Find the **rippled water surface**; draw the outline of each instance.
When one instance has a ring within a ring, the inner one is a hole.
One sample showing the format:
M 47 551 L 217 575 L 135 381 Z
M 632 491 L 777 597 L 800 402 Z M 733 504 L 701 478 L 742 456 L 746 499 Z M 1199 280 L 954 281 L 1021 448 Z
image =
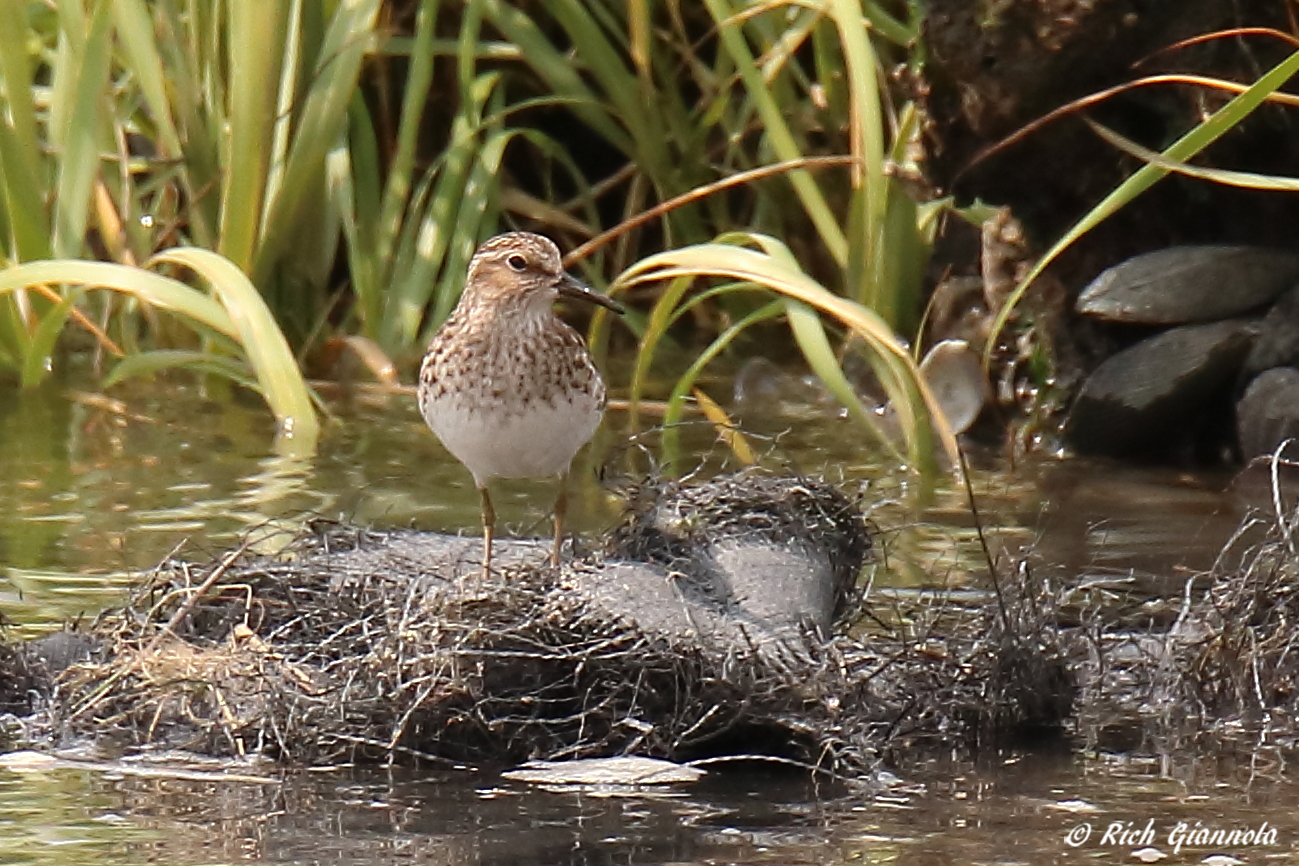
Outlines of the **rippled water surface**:
M 1154 822 L 1156 848 L 1186 863 L 1220 852 L 1254 863 L 1292 856 L 1299 836 L 1298 794 L 1280 757 L 1138 760 L 1109 754 L 1005 755 L 980 767 L 920 765 L 898 769 L 906 786 L 878 801 L 795 780 L 725 773 L 685 792 L 623 797 L 530 791 L 485 770 L 417 776 L 343 770 L 294 774 L 273 784 L 204 783 L 80 769 L 0 770 L 0 861 L 33 863 L 240 862 L 295 863 L 822 863 L 1129 862 L 1137 844 L 1100 844 L 1106 826 Z M 306 462 L 274 454 L 271 421 L 258 401 L 222 386 L 172 380 L 123 386 L 107 396 L 68 380 L 25 394 L 0 389 L 0 609 L 19 634 L 41 632 L 119 601 L 132 581 L 170 553 L 203 561 L 249 536 L 270 549 L 312 516 L 340 517 L 366 524 L 477 533 L 477 497 L 466 472 L 446 456 L 421 422 L 410 396 L 363 389 L 330 398 L 334 415 L 317 458 Z M 1269 506 L 1266 486 L 1251 481 L 1077 463 L 1041 462 L 1012 468 L 976 455 L 975 492 L 994 551 L 1035 548 L 1037 565 L 1071 577 L 1131 578 L 1154 591 L 1176 591 L 1187 575 L 1206 568 L 1249 508 Z M 769 463 L 833 480 L 866 504 L 887 554 L 871 568 L 876 585 L 902 591 L 925 585 L 986 591 L 986 567 L 963 489 L 943 489 L 922 509 L 911 504 L 911 481 L 891 469 L 849 423 L 816 406 L 742 418 Z M 589 538 L 617 520 L 612 488 L 641 450 L 626 446 L 626 414 L 613 411 L 596 447 L 574 471 L 573 522 Z M 1179 820 L 1210 826 L 1271 824 L 1278 832 L 1273 846 L 1174 853 L 1166 837 Z M 505 532 L 545 536 L 552 488 L 545 482 L 518 482 L 493 490 Z M 725 454 L 706 426 L 686 430 L 690 465 L 717 466 Z M 1065 836 L 1084 823 L 1093 834 L 1072 848 Z
M 9 580 L 0 595 L 0 612 L 32 629 L 44 628 L 120 599 L 123 588 L 174 550 L 186 558 L 205 560 L 250 535 L 268 550 L 311 517 L 341 518 L 369 525 L 478 533 L 478 500 L 467 472 L 444 453 L 418 416 L 411 395 L 363 389 L 331 401 L 333 416 L 316 459 L 278 457 L 272 450 L 272 422 L 257 399 L 229 394 L 220 382 L 214 394 L 188 382 L 118 388 L 110 397 L 66 383 L 26 393 L 0 389 L 0 561 Z M 1044 560 L 1074 572 L 1176 574 L 1206 568 L 1250 504 L 1265 504 L 1261 493 L 1224 492 L 1228 480 L 1078 463 L 1045 462 L 1009 469 L 992 461 L 993 469 L 975 470 L 973 484 L 987 534 L 998 550 L 1036 548 Z M 891 467 L 850 423 L 814 406 L 801 411 L 744 419 L 769 466 L 827 478 L 862 499 L 888 552 L 884 584 L 984 586 L 986 570 L 966 494 L 961 488 L 941 489 L 925 508 L 912 507 L 911 481 Z M 574 527 L 590 536 L 615 523 L 619 483 L 643 449 L 627 445 L 625 413 L 613 410 L 595 446 L 580 455 L 571 480 Z M 555 488 L 545 480 L 494 484 L 494 498 L 505 532 L 544 537 Z M 705 424 L 686 430 L 687 465 L 718 466 L 726 454 Z
M 1170 764 L 1093 756 L 1009 755 L 987 766 L 913 767 L 908 786 L 873 800 L 787 778 L 732 772 L 682 790 L 628 794 L 535 791 L 482 771 L 462 770 L 429 775 L 348 770 L 291 774 L 274 784 L 211 783 L 69 769 L 0 773 L 0 859 L 7 863 L 112 864 L 122 863 L 436 864 L 852 864 L 1117 863 L 1158 862 L 1214 864 L 1285 862 L 1299 855 L 1298 789 L 1282 765 L 1267 761 Z M 1252 840 L 1231 844 L 1192 835 L 1254 832 Z

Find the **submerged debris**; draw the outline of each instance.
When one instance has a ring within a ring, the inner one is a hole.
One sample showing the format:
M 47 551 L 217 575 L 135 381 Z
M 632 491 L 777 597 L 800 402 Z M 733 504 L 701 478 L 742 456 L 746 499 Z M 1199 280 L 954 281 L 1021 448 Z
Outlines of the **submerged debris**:
M 615 757 L 571 760 L 555 762 L 545 761 L 530 761 L 519 768 L 502 773 L 503 778 L 535 784 L 558 786 L 620 787 L 635 788 L 691 783 L 703 777 L 707 771 L 702 769 L 660 760 L 636 757 Z

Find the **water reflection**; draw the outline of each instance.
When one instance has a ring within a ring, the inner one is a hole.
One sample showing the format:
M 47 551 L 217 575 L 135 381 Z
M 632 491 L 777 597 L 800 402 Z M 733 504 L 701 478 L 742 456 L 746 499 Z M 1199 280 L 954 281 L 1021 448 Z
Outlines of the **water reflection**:
M 311 517 L 344 518 L 361 524 L 478 532 L 478 499 L 468 475 L 428 434 L 409 395 L 360 388 L 338 402 L 320 452 L 311 459 L 273 453 L 274 423 L 260 401 L 243 398 L 225 382 L 204 387 L 180 376 L 163 381 L 126 383 L 111 398 L 64 382 L 28 392 L 0 392 L 0 478 L 13 479 L 0 487 L 0 558 L 10 579 L 0 594 L 0 612 L 32 628 L 48 627 L 117 600 L 121 588 L 179 547 L 189 559 L 213 558 L 250 533 L 260 551 L 272 551 Z M 766 466 L 828 478 L 859 499 L 875 526 L 883 552 L 865 578 L 880 586 L 986 588 L 988 567 L 978 536 L 981 528 L 1004 574 L 1026 552 L 1066 575 L 1182 575 L 1208 566 L 1244 511 L 1236 496 L 1222 493 L 1228 479 L 1055 461 L 1008 470 L 994 455 L 976 455 L 972 482 L 983 520 L 976 525 L 964 489 L 948 484 L 918 508 L 912 479 L 889 463 L 855 426 L 823 405 L 773 401 L 774 414 L 746 408 L 744 426 Z M 613 411 L 595 446 L 579 456 L 572 481 L 573 528 L 599 534 L 616 520 L 618 478 L 652 470 L 653 432 L 627 440 L 625 414 Z M 545 536 L 554 487 L 546 481 L 501 482 L 493 493 L 505 533 Z M 683 426 L 680 440 L 702 475 L 735 467 L 709 424 Z
M 216 400 L 193 385 L 148 386 L 137 383 L 115 398 L 55 385 L 27 392 L 5 391 L 0 397 L 0 435 L 8 446 L 0 455 L 0 477 L 14 479 L 0 489 L 0 554 L 12 591 L 0 596 L 0 610 L 20 623 L 51 624 L 95 610 L 118 597 L 125 586 L 185 541 L 195 556 L 218 548 L 251 529 L 266 547 L 294 530 L 304 515 L 328 509 L 334 497 L 317 486 L 311 460 L 265 453 L 272 442 L 264 409 L 227 398 Z
M 336 771 L 297 775 L 273 790 L 61 770 L 17 775 L 0 770 L 0 860 L 31 863 L 246 862 L 650 863 L 887 861 L 905 863 L 1127 859 L 1129 850 L 1064 848 L 1063 834 L 1081 821 L 1272 821 L 1287 847 L 1298 837 L 1284 757 L 1200 760 L 1178 756 L 1010 754 L 989 766 L 971 767 L 919 761 L 898 768 L 911 787 L 884 799 L 855 798 L 798 780 L 723 776 L 686 793 L 613 799 L 586 794 L 552 795 L 501 783 L 490 772 L 427 776 Z M 267 551 L 312 516 L 476 534 L 479 502 L 467 472 L 440 450 L 406 395 L 360 390 L 339 406 L 319 452 L 312 460 L 273 453 L 273 422 L 259 401 L 241 399 L 227 384 L 129 383 L 107 398 L 63 381 L 27 393 L 0 392 L 0 556 L 7 579 L 0 587 L 0 611 L 32 632 L 117 602 L 126 585 L 176 549 L 192 560 L 217 556 L 250 535 Z M 1049 462 L 1009 469 L 985 454 L 971 477 L 985 532 L 1003 575 L 1025 552 L 1069 581 L 1130 577 L 1148 592 L 1179 589 L 1186 576 L 1209 566 L 1247 508 L 1268 502 L 1225 479 L 1094 464 Z M 876 526 L 883 551 L 866 576 L 878 588 L 939 588 L 962 593 L 986 591 L 988 570 L 965 490 L 947 485 L 918 508 L 909 477 L 888 465 L 853 425 L 820 405 L 785 406 L 777 414 L 746 413 L 746 425 L 769 464 L 828 478 L 859 498 Z M 596 533 L 614 521 L 615 505 L 600 479 L 644 468 L 644 452 L 623 446 L 626 419 L 613 412 L 599 446 L 580 457 L 572 490 L 576 528 Z M 505 532 L 545 535 L 553 487 L 524 480 L 493 491 Z M 681 439 L 704 473 L 726 467 L 728 455 L 706 424 L 684 428 Z
M 489 771 L 428 774 L 341 769 L 288 775 L 279 787 L 156 779 L 66 769 L 18 773 L 0 770 L 0 860 L 18 863 L 335 863 L 560 864 L 855 863 L 1130 862 L 1140 846 L 1163 852 L 1170 862 L 1199 862 L 1209 855 L 1233 856 L 1245 862 L 1273 860 L 1296 851 L 1299 823 L 1292 806 L 1299 792 L 1275 754 L 1231 761 L 1171 757 L 1163 761 L 1100 755 L 1002 754 L 979 765 L 920 759 L 906 769 L 909 783 L 877 798 L 818 787 L 801 778 L 760 773 L 720 774 L 682 790 L 608 797 L 594 792 L 549 793 L 502 781 Z M 1178 825 L 1195 826 L 1211 828 L 1275 828 L 1271 844 L 1189 846 L 1176 858 L 1168 836 Z M 1150 842 L 1105 842 L 1105 830 L 1113 825 L 1152 826 Z M 1238 793 L 1224 800 L 1224 788 Z

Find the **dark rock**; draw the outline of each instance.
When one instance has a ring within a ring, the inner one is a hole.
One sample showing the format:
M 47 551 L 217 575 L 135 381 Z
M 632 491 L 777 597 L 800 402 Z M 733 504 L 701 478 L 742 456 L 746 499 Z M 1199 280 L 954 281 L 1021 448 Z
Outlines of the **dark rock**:
M 1078 452 L 1118 456 L 1164 452 L 1185 441 L 1194 432 L 1196 419 L 1210 413 L 1216 404 L 1225 412 L 1225 399 L 1251 344 L 1255 325 L 1249 321 L 1236 320 L 1170 329 L 1110 357 L 1089 376 L 1071 411 L 1065 427 L 1065 438 Z
M 1254 374 L 1276 367 L 1299 367 L 1299 287 L 1286 292 L 1268 312 L 1259 327 L 1259 333 L 1245 363 L 1245 369 L 1248 374 Z
M 1252 381 L 1237 405 L 1236 418 L 1238 439 L 1243 457 L 1247 461 L 1256 456 L 1272 454 L 1286 439 L 1299 438 L 1299 370 L 1292 367 L 1275 367 L 1264 372 Z
M 51 682 L 60 674 L 70 666 L 90 659 L 95 652 L 100 649 L 102 642 L 94 636 L 73 631 L 61 630 L 31 641 L 25 647 L 28 662 L 32 667 L 41 671 L 46 679 Z
M 1170 247 L 1131 258 L 1101 273 L 1080 295 L 1075 308 L 1081 313 L 1110 320 L 1139 324 L 1168 325 L 1222 320 L 1264 307 L 1299 282 L 1299 255 L 1279 250 L 1242 246 Z

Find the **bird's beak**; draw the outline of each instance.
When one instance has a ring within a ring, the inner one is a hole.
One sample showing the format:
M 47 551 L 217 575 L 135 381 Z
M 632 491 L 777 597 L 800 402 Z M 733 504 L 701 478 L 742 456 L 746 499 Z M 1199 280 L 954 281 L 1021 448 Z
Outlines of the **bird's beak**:
M 557 288 L 558 293 L 562 296 L 600 305 L 619 315 L 624 315 L 625 309 L 621 303 L 605 295 L 596 292 L 566 272 L 561 275 Z

